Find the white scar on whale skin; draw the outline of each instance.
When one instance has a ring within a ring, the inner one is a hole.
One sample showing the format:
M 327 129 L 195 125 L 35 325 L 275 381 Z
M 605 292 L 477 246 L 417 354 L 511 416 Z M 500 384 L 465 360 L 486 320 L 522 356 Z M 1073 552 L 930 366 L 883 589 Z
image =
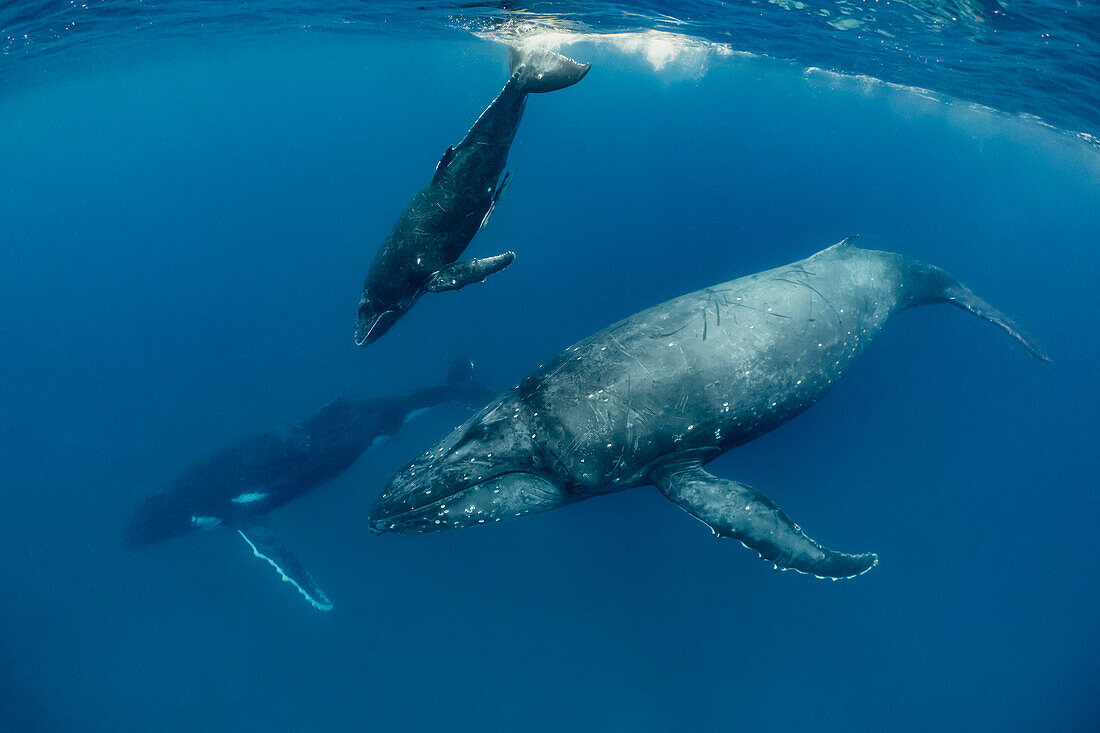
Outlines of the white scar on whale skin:
M 250 492 L 241 494 L 231 499 L 232 503 L 242 504 L 251 503 L 264 499 L 270 495 L 265 492 Z

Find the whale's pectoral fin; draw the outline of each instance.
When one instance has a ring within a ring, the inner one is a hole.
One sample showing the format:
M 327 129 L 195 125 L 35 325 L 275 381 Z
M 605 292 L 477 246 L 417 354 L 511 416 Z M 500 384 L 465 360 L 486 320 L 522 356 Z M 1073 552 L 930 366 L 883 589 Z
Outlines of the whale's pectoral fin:
M 824 578 L 836 579 L 854 577 L 867 571 L 877 564 L 877 556 L 873 554 L 850 555 L 833 551 L 812 540 L 773 503 L 765 496 L 751 487 L 732 481 L 718 478 L 706 472 L 697 464 L 679 465 L 658 469 L 653 476 L 654 482 L 667 497 L 686 511 L 710 526 L 717 536 L 737 539 L 782 570 L 790 569 Z
M 458 290 L 468 285 L 480 282 L 511 264 L 515 260 L 515 255 L 512 251 L 491 257 L 461 261 L 456 262 L 434 273 L 425 286 L 425 291 L 434 293 L 452 290 Z
M 266 560 L 279 574 L 282 579 L 294 585 L 313 606 L 320 610 L 332 610 L 333 604 L 297 558 L 289 552 L 275 534 L 264 525 L 255 524 L 237 531 L 248 544 L 256 557 Z

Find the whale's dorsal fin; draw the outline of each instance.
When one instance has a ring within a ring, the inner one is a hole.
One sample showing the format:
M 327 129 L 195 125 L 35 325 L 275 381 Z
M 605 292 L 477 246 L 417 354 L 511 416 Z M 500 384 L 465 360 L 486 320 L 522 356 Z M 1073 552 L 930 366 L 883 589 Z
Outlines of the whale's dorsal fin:
M 773 503 L 764 495 L 744 484 L 715 477 L 702 469 L 698 462 L 688 464 L 671 462 L 654 469 L 652 478 L 657 487 L 673 502 L 709 526 L 717 536 L 737 539 L 782 570 L 790 569 L 824 578 L 837 579 L 854 577 L 868 571 L 877 564 L 877 556 L 873 554 L 850 555 L 830 550 L 810 538 Z
M 293 584 L 311 604 L 319 610 L 330 610 L 334 606 L 312 577 L 296 557 L 289 552 L 275 534 L 264 525 L 254 524 L 242 528 L 237 531 L 250 547 L 256 557 L 266 560 L 279 574 L 283 580 Z
M 449 146 L 443 154 L 440 160 L 437 164 L 433 177 L 432 182 L 436 182 L 453 158 L 455 154 L 455 150 L 453 146 Z

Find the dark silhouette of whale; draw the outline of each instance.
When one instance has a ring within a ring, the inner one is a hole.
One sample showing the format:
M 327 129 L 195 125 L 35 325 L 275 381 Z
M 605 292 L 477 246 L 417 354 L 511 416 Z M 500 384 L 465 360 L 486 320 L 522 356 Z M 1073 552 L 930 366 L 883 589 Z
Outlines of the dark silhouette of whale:
M 641 485 L 656 485 L 670 500 L 711 527 L 718 536 L 736 538 L 777 566 L 833 579 L 861 575 L 877 563 L 875 554 L 850 555 L 830 550 L 811 539 L 768 498 L 751 487 L 706 473 L 704 463 L 781 425 L 822 399 L 893 314 L 914 306 L 942 302 L 957 305 L 1001 327 L 1042 360 L 1043 351 L 1010 320 L 941 269 L 898 254 L 859 249 L 846 240 L 804 260 L 688 294 L 629 317 L 561 352 L 394 476 L 372 510 L 370 521 L 373 530 L 415 533 L 464 527 L 561 507 L 572 502 Z
M 382 336 L 424 293 L 454 290 L 479 282 L 509 265 L 516 257 L 512 251 L 486 258 L 457 261 L 479 229 L 486 224 L 508 181 L 501 176 L 529 94 L 549 92 L 573 85 L 583 78 L 590 67 L 548 50 L 521 51 L 514 48 L 510 50 L 511 78 L 458 145 L 447 148 L 430 182 L 414 197 L 378 250 L 364 284 L 355 331 L 355 344 L 365 347 Z
M 261 521 L 267 513 L 341 475 L 374 443 L 397 432 L 409 418 L 435 405 L 452 401 L 474 406 L 491 397 L 491 392 L 473 380 L 469 360 L 459 360 L 452 366 L 445 384 L 398 397 L 351 400 L 338 398 L 301 423 L 279 432 L 266 432 L 222 450 L 189 468 L 171 487 L 147 499 L 135 512 L 123 536 L 126 547 L 141 547 L 196 530 L 226 527 L 236 530 L 257 555 L 270 563 L 284 579 L 294 584 L 314 606 L 325 611 L 333 605 L 308 572 Z

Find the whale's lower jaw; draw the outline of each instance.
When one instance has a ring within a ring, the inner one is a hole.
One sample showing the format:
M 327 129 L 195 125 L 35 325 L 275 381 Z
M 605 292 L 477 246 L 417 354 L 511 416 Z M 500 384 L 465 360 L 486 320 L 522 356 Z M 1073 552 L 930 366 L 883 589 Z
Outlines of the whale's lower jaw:
M 377 314 L 368 314 L 361 310 L 355 327 L 355 344 L 360 347 L 365 347 L 377 340 L 389 330 L 400 317 L 401 313 L 395 310 L 385 310 Z
M 547 478 L 525 471 L 515 471 L 501 474 L 415 508 L 400 510 L 408 505 L 401 500 L 386 501 L 384 495 L 371 511 L 370 529 L 377 534 L 392 532 L 415 534 L 461 528 L 474 525 L 491 523 L 559 507 L 571 500 L 569 495 Z

